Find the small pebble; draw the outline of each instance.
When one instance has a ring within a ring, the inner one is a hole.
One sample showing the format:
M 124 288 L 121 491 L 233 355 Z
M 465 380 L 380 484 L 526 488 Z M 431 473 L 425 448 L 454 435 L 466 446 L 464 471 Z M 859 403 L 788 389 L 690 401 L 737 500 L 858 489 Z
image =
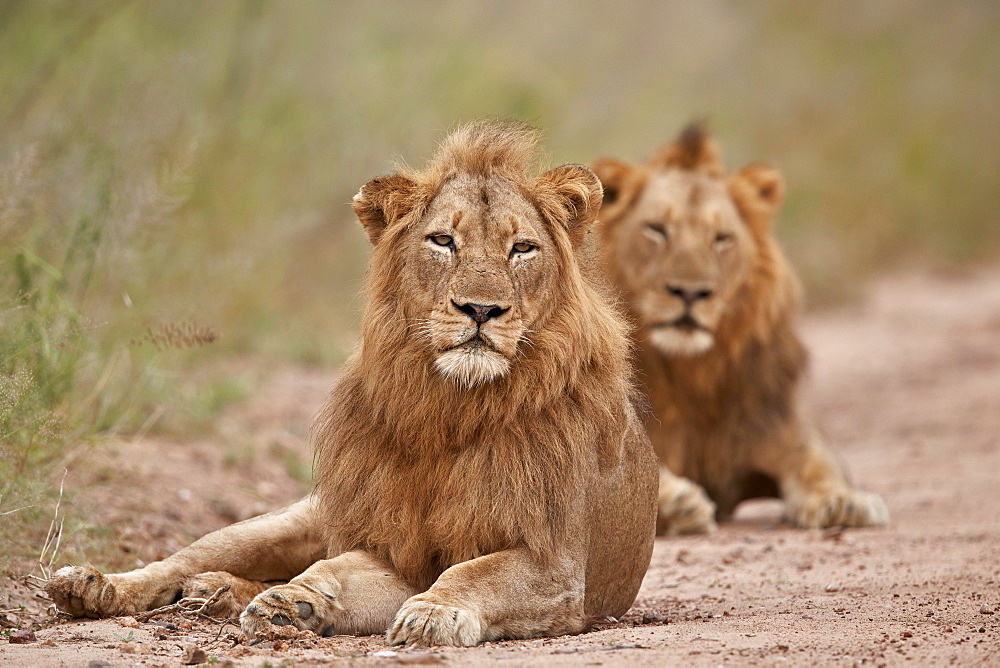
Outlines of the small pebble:
M 37 639 L 33 631 L 29 630 L 21 630 L 15 631 L 9 636 L 9 643 L 16 644 L 24 644 L 36 642 Z
M 207 656 L 206 652 L 195 644 L 186 643 L 182 645 L 183 652 L 181 658 L 181 663 L 185 665 L 193 665 L 203 663 L 207 661 Z
M 980 627 L 978 630 L 979 633 L 984 633 L 986 632 L 986 628 L 984 627 Z
M 650 611 L 643 614 L 642 621 L 647 624 L 656 623 L 662 621 L 662 617 L 658 612 L 654 611 Z
M 91 660 L 88 664 L 88 668 L 110 668 L 111 664 L 109 662 L 102 660 Z
M 990 615 L 994 614 L 994 609 L 988 605 L 985 604 L 981 606 L 979 612 L 982 614 Z
M 128 654 L 141 654 L 148 653 L 148 649 L 140 643 L 132 642 L 124 643 L 119 647 L 121 652 Z
M 831 583 L 827 585 L 826 584 L 825 591 L 830 593 L 837 592 L 841 589 L 839 585 L 834 583 Z
M 370 653 L 369 656 L 380 658 L 393 658 L 399 655 L 397 652 L 389 650 L 383 650 Z

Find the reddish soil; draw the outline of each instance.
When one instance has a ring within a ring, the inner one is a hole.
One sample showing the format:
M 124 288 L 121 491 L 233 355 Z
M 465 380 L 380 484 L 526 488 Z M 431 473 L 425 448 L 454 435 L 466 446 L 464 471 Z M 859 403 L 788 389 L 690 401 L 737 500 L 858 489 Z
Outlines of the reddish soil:
M 778 502 L 757 502 L 741 507 L 736 519 L 711 537 L 660 539 L 638 600 L 626 618 L 580 636 L 492 643 L 469 649 L 392 650 L 380 637 L 321 639 L 283 627 L 284 636 L 251 647 L 233 644 L 232 627 L 220 629 L 205 621 L 192 624 L 173 614 L 158 619 L 176 628 L 127 620 L 73 621 L 35 630 L 35 642 L 17 645 L 0 638 L 0 665 L 85 665 L 93 659 L 120 665 L 179 665 L 184 642 L 201 645 L 218 665 L 306 665 L 326 663 L 412 663 L 544 665 L 809 665 L 1000 665 L 1000 267 L 950 276 L 910 275 L 879 281 L 859 307 L 808 315 L 803 331 L 813 353 L 813 373 L 807 391 L 831 441 L 860 485 L 883 495 L 893 515 L 890 527 L 876 530 L 802 531 L 782 526 Z M 66 483 L 80 503 L 91 500 L 100 525 L 113 527 L 120 552 L 97 561 L 117 568 L 165 555 L 200 533 L 298 498 L 306 486 L 292 474 L 310 461 L 302 440 L 311 414 L 322 401 L 333 377 L 290 369 L 269 380 L 252 400 L 228 412 L 212 441 L 176 443 L 152 438 L 116 444 L 89 463 L 73 465 Z M 0 607 L 28 609 L 0 616 L 9 625 L 39 624 L 45 604 L 13 579 L 0 594 Z

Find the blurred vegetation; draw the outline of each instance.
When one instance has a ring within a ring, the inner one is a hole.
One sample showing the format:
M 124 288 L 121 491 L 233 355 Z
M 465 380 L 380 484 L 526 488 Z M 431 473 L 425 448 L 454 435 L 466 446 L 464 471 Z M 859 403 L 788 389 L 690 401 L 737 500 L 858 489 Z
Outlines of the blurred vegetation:
M 355 335 L 367 246 L 349 210 L 350 197 L 367 178 L 389 171 L 394 155 L 421 162 L 449 126 L 482 116 L 517 117 L 544 128 L 551 162 L 586 162 L 602 155 L 641 159 L 693 117 L 709 118 L 732 166 L 765 158 L 785 171 L 790 195 L 778 230 L 814 299 L 843 299 L 870 272 L 905 263 L 957 264 L 998 256 L 1000 223 L 994 202 L 1000 168 L 1000 3 L 925 0 L 720 2 L 465 1 L 393 2 L 154 2 L 0 1 L 0 514 L 36 503 L 69 448 L 99 433 L 208 428 L 215 411 L 250 392 L 245 374 L 234 379 L 233 366 L 290 363 L 333 366 L 342 360 Z M 169 328 L 215 332 L 219 340 L 152 345 Z M 10 524 L 27 512 L 0 515 L 0 526 Z

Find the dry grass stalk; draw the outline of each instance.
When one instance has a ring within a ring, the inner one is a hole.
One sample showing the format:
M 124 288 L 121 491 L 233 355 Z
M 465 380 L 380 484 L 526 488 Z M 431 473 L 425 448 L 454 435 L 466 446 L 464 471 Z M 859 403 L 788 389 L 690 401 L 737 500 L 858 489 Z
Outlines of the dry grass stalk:
M 50 580 L 53 565 L 57 559 L 65 518 L 60 518 L 60 508 L 63 495 L 65 478 L 69 470 L 64 468 L 64 472 L 60 484 L 59 493 L 53 517 L 50 523 L 46 538 L 40 551 L 37 565 L 42 575 L 42 580 Z M 45 558 L 48 554 L 47 564 Z
M 210 344 L 219 339 L 219 333 L 210 327 L 200 326 L 193 323 L 168 323 L 168 324 L 147 327 L 146 331 L 142 337 L 130 340 L 132 344 L 137 346 L 147 342 L 151 343 L 160 352 L 169 349 L 179 349 L 192 348 Z

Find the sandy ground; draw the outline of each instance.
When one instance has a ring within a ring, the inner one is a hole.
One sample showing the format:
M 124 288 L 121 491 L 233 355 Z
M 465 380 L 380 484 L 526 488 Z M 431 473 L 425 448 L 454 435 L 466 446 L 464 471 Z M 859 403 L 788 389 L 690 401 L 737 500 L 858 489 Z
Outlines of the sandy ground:
M 813 353 L 813 370 L 807 391 L 827 433 L 859 485 L 882 494 L 892 511 L 891 527 L 876 530 L 800 531 L 780 525 L 780 505 L 771 501 L 746 504 L 715 536 L 658 540 L 640 595 L 626 618 L 583 635 L 551 639 L 490 643 L 477 648 L 391 651 L 380 637 L 321 639 L 292 631 L 252 647 L 236 643 L 235 629 L 168 615 L 142 625 L 128 619 L 44 624 L 31 643 L 14 644 L 0 638 L 0 666 L 83 666 L 102 659 L 112 665 L 179 665 L 185 643 L 199 645 L 215 665 L 310 665 L 326 663 L 412 663 L 542 665 L 1000 665 L 1000 267 L 947 276 L 909 275 L 878 281 L 860 306 L 808 316 L 803 331 Z M 108 562 L 132 565 L 168 554 L 202 532 L 282 504 L 301 495 L 306 485 L 291 474 L 309 462 L 302 439 L 311 414 L 322 401 L 333 376 L 287 369 L 270 380 L 248 404 L 234 409 L 221 420 L 218 440 L 180 443 L 149 439 L 116 444 L 91 464 L 73 467 L 66 484 L 93 501 L 100 525 L 113 527 L 121 552 Z M 28 608 L 0 616 L 7 626 L 39 624 L 44 603 L 20 582 L 10 579 L 0 593 L 0 608 Z

